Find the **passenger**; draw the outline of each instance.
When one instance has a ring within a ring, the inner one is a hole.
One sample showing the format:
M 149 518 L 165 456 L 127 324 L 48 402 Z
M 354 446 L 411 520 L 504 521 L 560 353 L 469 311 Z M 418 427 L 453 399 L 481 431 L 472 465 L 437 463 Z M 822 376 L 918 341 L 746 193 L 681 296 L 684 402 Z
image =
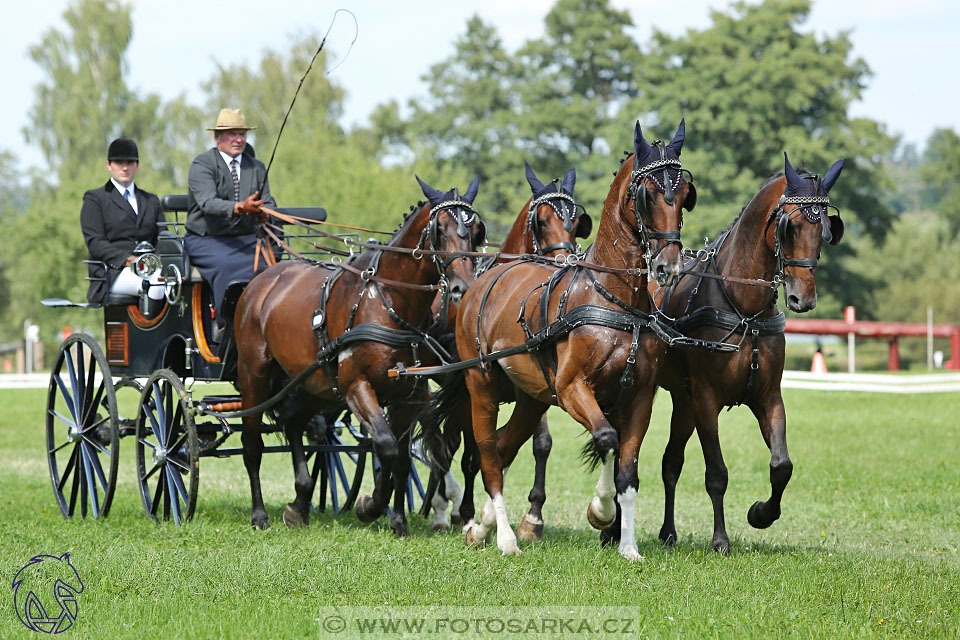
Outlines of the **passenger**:
M 109 293 L 137 295 L 142 291 L 142 280 L 130 268 L 135 259 L 134 250 L 138 242 L 147 241 L 156 247 L 158 232 L 157 223 L 165 221 L 157 196 L 136 186 L 133 180 L 139 167 L 138 148 L 132 139 L 120 137 L 109 144 L 106 166 L 111 176 L 105 185 L 85 192 L 80 215 L 81 227 L 88 249 L 89 259 L 107 263 L 106 275 L 101 264 L 89 264 L 88 271 L 92 279 L 87 294 L 88 301 L 97 304 L 105 304 L 109 284 Z M 162 286 L 150 286 L 149 291 L 149 315 L 158 312 L 162 305 L 164 290 Z M 154 284 L 161 283 L 158 271 L 150 281 Z
M 256 127 L 247 126 L 240 109 L 221 109 L 214 126 L 207 129 L 213 131 L 216 146 L 198 155 L 191 164 L 188 182 L 188 215 L 186 224 L 185 247 L 193 265 L 197 267 L 201 275 L 212 287 L 218 328 L 224 328 L 221 306 L 227 285 L 235 281 L 248 281 L 253 278 L 257 238 L 255 222 L 265 217 L 262 207 L 276 208 L 276 204 L 264 179 L 266 172 L 264 164 L 255 158 L 246 141 L 246 132 Z M 263 195 L 257 190 L 263 181 Z M 265 267 L 265 261 L 261 260 L 259 267 Z

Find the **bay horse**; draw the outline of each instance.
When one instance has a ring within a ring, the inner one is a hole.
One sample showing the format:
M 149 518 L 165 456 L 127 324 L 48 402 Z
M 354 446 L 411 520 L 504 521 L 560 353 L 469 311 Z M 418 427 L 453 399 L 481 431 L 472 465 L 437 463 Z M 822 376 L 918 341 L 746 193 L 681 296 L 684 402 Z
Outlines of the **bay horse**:
M 530 165 L 525 161 L 525 175 L 532 194 L 520 210 L 498 252 L 477 264 L 477 272 L 481 273 L 496 265 L 515 260 L 520 256 L 542 263 L 576 253 L 576 238 L 588 238 L 592 230 L 592 219 L 574 199 L 576 169 L 572 166 L 562 178 L 545 184 L 538 178 Z M 456 413 L 445 417 L 443 425 L 443 441 L 429 444 L 428 449 L 435 454 L 427 495 L 433 495 L 431 502 L 425 503 L 421 513 L 427 516 L 431 505 L 434 511 L 433 530 L 447 530 L 451 524 L 460 525 L 474 517 L 474 481 L 480 469 L 479 451 L 473 438 L 469 403 L 458 403 Z M 534 445 L 544 462 L 537 465 L 537 478 L 545 474 L 545 462 L 552 442 L 544 415 L 534 437 Z M 465 486 L 461 488 L 451 470 L 452 456 L 460 446 L 462 436 L 464 447 L 460 462 Z M 525 519 L 521 525 L 521 537 L 526 536 L 535 516 L 542 532 L 542 522 L 539 517 L 545 495 L 538 503 L 533 495 L 531 499 L 536 508 L 535 515 Z M 451 339 L 455 331 L 458 300 L 451 299 L 445 330 Z M 441 387 L 450 379 L 447 375 L 435 380 Z M 439 295 L 434 302 L 434 313 L 438 311 L 441 300 Z M 431 421 L 435 417 L 427 412 L 421 419 Z M 446 512 L 448 502 L 452 505 L 449 521 Z M 435 432 L 436 426 L 426 428 L 424 432 Z
M 427 397 L 427 386 L 410 379 L 388 377 L 387 370 L 399 363 L 419 365 L 419 354 L 432 344 L 425 331 L 430 320 L 430 303 L 440 286 L 455 294 L 464 291 L 474 279 L 473 261 L 469 257 L 424 255 L 426 250 L 450 252 L 472 251 L 483 240 L 484 226 L 472 206 L 480 181 L 475 178 L 462 197 L 456 188 L 442 193 L 416 177 L 428 202 L 420 204 L 382 248 L 368 251 L 341 265 L 301 260 L 282 262 L 257 275 L 242 293 L 236 309 L 235 331 L 238 354 L 238 379 L 244 411 L 262 404 L 288 379 L 320 361 L 324 365 L 308 376 L 280 406 L 281 422 L 292 451 L 297 498 L 287 505 L 282 518 L 288 526 L 308 523 L 314 481 L 307 467 L 302 440 L 306 424 L 313 416 L 346 406 L 368 431 L 382 468 L 373 494 L 361 497 L 355 506 L 358 519 L 369 523 L 383 514 L 389 500 L 392 480 L 395 497 L 390 526 L 399 537 L 408 532 L 402 497 L 410 469 L 409 430 Z M 269 525 L 261 494 L 259 472 L 262 453 L 261 412 L 243 417 L 242 440 L 252 499 L 252 525 L 262 528 Z M 387 420 L 381 408 L 389 406 L 390 416 Z
M 817 306 L 816 273 L 822 243 L 838 244 L 843 236 L 843 223 L 838 215 L 828 215 L 828 193 L 841 173 L 845 160 L 838 160 L 824 176 L 795 170 L 784 153 L 784 172 L 768 180 L 728 228 L 690 264 L 674 287 L 657 292 L 657 301 L 666 314 L 679 319 L 674 327 L 686 335 L 706 341 L 739 343 L 740 350 L 732 353 L 697 349 L 670 349 L 656 382 L 671 393 L 673 405 L 669 440 L 662 459 L 662 475 L 665 491 L 664 520 L 658 536 L 665 545 L 674 545 L 677 539 L 674 517 L 675 488 L 683 465 L 685 445 L 696 427 L 705 460 L 705 486 L 714 508 L 713 550 L 729 555 L 730 543 L 725 527 L 723 504 L 728 478 L 718 435 L 718 415 L 723 407 L 746 404 L 755 416 L 771 456 L 770 469 L 771 497 L 751 505 L 746 518 L 753 528 L 767 528 L 779 517 L 782 495 L 794 468 L 787 451 L 785 410 L 780 388 L 784 362 L 784 319 L 776 305 L 778 285 L 782 280 L 786 306 L 793 312 L 806 312 Z M 736 279 L 765 281 L 768 286 L 752 286 Z M 604 533 L 606 540 L 615 539 L 618 531 L 611 529 Z M 720 275 L 727 280 L 705 278 L 702 273 Z
M 529 261 L 500 265 L 481 275 L 465 294 L 458 312 L 456 342 L 461 360 L 480 355 L 481 365 L 464 370 L 463 378 L 472 408 L 474 436 L 480 451 L 482 478 L 489 497 L 478 522 L 472 521 L 464 528 L 467 544 L 481 544 L 496 530 L 497 545 L 503 555 L 519 554 L 516 537 L 510 525 L 502 493 L 504 473 L 521 445 L 533 434 L 550 403 L 559 405 L 591 433 L 594 450 L 602 465 L 595 496 L 587 509 L 588 522 L 601 530 L 616 518 L 615 496 L 624 512 L 620 554 L 633 561 L 642 559 L 637 550 L 633 519 L 638 483 L 636 457 L 649 422 L 657 372 L 665 355 L 665 344 L 652 332 L 651 302 L 647 289 L 647 270 L 664 286 L 679 277 L 681 208 L 692 209 L 696 200 L 696 189 L 684 177 L 679 158 L 684 138 L 683 120 L 670 144 L 646 142 L 637 122 L 634 135 L 634 153 L 620 166 L 605 201 L 596 240 L 582 259 L 557 271 Z M 496 423 L 499 402 L 507 398 L 517 401 L 511 419 L 497 432 Z M 483 359 L 495 351 L 518 347 L 508 357 Z M 442 396 L 464 396 L 453 383 L 443 388 Z M 619 473 L 614 481 L 614 456 L 619 451 Z

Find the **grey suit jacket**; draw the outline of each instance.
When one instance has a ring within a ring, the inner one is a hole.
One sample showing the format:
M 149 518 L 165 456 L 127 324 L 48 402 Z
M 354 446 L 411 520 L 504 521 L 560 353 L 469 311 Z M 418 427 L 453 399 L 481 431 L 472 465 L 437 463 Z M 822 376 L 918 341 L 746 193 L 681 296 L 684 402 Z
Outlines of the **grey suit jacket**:
M 138 187 L 136 193 L 138 212 L 135 218 L 130 207 L 109 179 L 104 186 L 85 192 L 80 215 L 81 227 L 89 252 L 89 259 L 107 263 L 109 281 L 113 280 L 122 268 L 127 257 L 131 255 L 137 243 L 147 240 L 156 247 L 158 234 L 158 223 L 165 220 L 157 196 Z M 101 303 L 105 297 L 106 285 L 102 280 L 104 276 L 102 265 L 92 263 L 88 268 L 89 275 L 100 280 L 91 280 L 87 296 L 90 303 Z
M 229 169 L 218 149 L 214 147 L 197 156 L 192 162 L 188 177 L 188 215 L 186 225 L 187 230 L 195 234 L 205 236 L 234 236 L 255 233 L 254 217 L 243 215 L 233 215 L 234 197 L 233 184 Z M 254 193 L 266 173 L 265 165 L 245 150 L 242 156 L 240 174 L 240 201 Z M 266 183 L 261 198 L 265 206 L 276 209 L 276 204 Z

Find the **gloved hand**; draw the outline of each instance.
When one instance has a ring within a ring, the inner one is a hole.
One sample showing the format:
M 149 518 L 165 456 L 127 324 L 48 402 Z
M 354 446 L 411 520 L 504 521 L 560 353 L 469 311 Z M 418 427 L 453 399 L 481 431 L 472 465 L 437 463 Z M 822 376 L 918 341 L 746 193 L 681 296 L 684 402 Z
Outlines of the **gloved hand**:
M 255 193 L 247 197 L 244 201 L 236 203 L 235 208 L 235 212 L 239 215 L 261 215 L 265 213 L 262 210 L 263 200 L 257 199 L 259 192 L 255 192 Z

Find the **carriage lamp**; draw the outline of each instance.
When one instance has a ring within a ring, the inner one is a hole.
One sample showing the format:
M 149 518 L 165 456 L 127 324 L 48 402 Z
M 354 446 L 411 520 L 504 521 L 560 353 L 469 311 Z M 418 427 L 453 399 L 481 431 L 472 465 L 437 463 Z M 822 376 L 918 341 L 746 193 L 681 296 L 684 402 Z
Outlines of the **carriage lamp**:
M 145 281 L 154 275 L 162 266 L 161 260 L 154 252 L 154 247 L 148 242 L 144 241 L 135 246 L 134 253 L 136 259 L 134 263 L 134 273 Z

